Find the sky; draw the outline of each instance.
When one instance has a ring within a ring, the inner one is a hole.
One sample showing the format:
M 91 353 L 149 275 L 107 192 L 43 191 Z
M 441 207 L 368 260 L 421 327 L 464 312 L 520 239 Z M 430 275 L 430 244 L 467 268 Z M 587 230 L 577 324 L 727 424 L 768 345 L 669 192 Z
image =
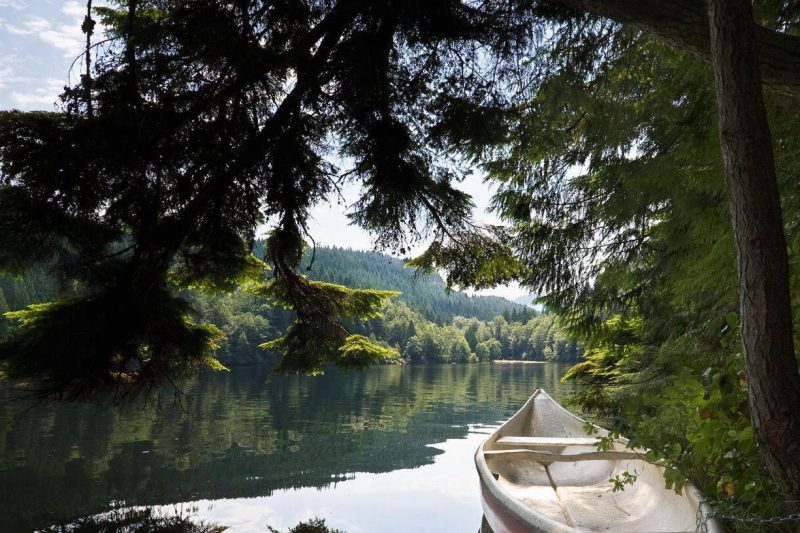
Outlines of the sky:
M 56 110 L 58 97 L 65 86 L 76 81 L 80 73 L 85 37 L 80 28 L 87 5 L 76 0 L 0 0 L 0 109 L 39 110 Z M 349 224 L 345 214 L 358 195 L 357 185 L 343 188 L 344 203 L 317 206 L 311 212 L 310 231 L 317 243 L 363 250 L 373 250 L 373 240 L 367 232 Z M 497 218 L 487 211 L 492 192 L 479 174 L 473 174 L 457 186 L 471 195 L 475 204 L 474 218 L 479 222 L 498 223 Z M 482 291 L 478 294 L 492 294 L 512 299 L 527 293 L 517 285 Z M 100 28 L 96 28 L 94 39 L 99 39 Z M 103 5 L 102 0 L 94 0 L 93 5 Z
M 54 110 L 56 99 L 70 79 L 70 66 L 74 59 L 80 55 L 85 38 L 80 29 L 86 6 L 74 0 L 0 0 L 0 109 L 14 108 L 24 110 Z M 72 77 L 74 81 L 78 71 L 74 71 Z

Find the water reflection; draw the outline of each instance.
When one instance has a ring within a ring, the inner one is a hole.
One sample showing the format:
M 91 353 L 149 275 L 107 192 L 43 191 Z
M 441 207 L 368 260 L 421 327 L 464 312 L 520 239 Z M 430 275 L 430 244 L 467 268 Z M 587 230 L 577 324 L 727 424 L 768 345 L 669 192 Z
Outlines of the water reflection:
M 458 471 L 474 473 L 470 455 L 483 436 L 469 429 L 472 425 L 495 424 L 513 414 L 537 386 L 544 386 L 558 399 L 568 390 L 558 380 L 565 367 L 549 365 L 492 365 L 379 367 L 351 375 L 332 372 L 320 378 L 284 377 L 267 383 L 267 369 L 249 368 L 205 376 L 186 386 L 185 412 L 173 405 L 159 410 L 103 410 L 92 406 L 66 405 L 33 408 L 7 399 L 0 401 L 0 531 L 27 530 L 110 509 L 111 502 L 122 501 L 129 505 L 163 505 L 178 502 L 200 502 L 200 507 L 218 509 L 208 517 L 229 526 L 228 517 L 240 521 L 248 504 L 253 504 L 262 530 L 268 518 L 275 527 L 287 527 L 310 517 L 291 507 L 289 495 L 307 491 L 292 501 L 302 501 L 310 514 L 324 516 L 315 506 L 333 508 L 330 516 L 352 516 L 329 524 L 348 531 L 422 531 L 418 524 L 395 529 L 366 528 L 357 508 L 385 508 L 388 501 L 411 521 L 427 505 L 448 524 L 467 510 L 442 508 L 440 494 L 459 490 L 458 497 L 472 506 L 471 531 L 480 520 L 476 483 L 457 476 Z M 432 464 L 442 454 L 434 470 L 419 467 Z M 474 494 L 474 502 L 459 492 Z

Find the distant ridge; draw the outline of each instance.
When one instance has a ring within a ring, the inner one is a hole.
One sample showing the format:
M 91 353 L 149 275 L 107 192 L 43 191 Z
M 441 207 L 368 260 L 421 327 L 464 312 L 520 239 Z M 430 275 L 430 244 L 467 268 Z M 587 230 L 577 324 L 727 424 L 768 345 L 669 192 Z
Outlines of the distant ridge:
M 430 320 L 441 324 L 451 321 L 454 316 L 474 317 L 483 320 L 489 320 L 498 315 L 519 314 L 529 310 L 525 307 L 504 298 L 493 296 L 471 296 L 458 291 L 446 292 L 444 280 L 438 275 L 419 275 L 413 269 L 405 268 L 403 260 L 376 252 L 358 251 L 335 247 L 325 247 L 316 249 L 316 256 L 311 270 L 307 274 L 312 278 L 355 287 L 399 290 L 403 292 L 398 298 Z
M 412 269 L 404 267 L 404 261 L 378 252 L 353 250 L 344 248 L 323 246 L 317 247 L 313 253 L 313 263 L 310 253 L 306 254 L 301 271 L 313 279 L 354 287 L 398 290 L 403 292 L 398 298 L 426 318 L 439 324 L 448 323 L 456 316 L 472 317 L 486 321 L 498 315 L 515 318 L 525 315 L 532 316 L 530 308 L 497 296 L 473 296 L 457 291 L 446 293 L 444 280 L 439 275 L 419 275 Z M 263 243 L 257 242 L 254 250 L 257 256 L 263 255 Z M 304 270 L 310 264 L 312 269 Z

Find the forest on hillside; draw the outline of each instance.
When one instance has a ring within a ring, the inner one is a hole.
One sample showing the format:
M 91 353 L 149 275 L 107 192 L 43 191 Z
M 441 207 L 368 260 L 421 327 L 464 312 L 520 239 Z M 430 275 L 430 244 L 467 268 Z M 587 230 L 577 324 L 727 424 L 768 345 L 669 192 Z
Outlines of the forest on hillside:
M 402 260 L 375 252 L 356 251 L 339 248 L 320 247 L 305 255 L 304 263 L 311 266 L 305 273 L 312 279 L 356 287 L 397 290 L 402 292 L 387 304 L 382 317 L 350 322 L 348 326 L 355 332 L 397 352 L 396 361 L 415 363 L 463 363 L 498 360 L 547 361 L 575 362 L 582 352 L 577 342 L 569 339 L 559 326 L 554 314 L 540 314 L 535 310 L 498 297 L 469 295 L 455 291 L 448 292 L 442 279 L 437 275 L 421 275 L 405 267 Z M 224 365 L 235 365 L 274 362 L 277 354 L 261 349 L 259 345 L 283 334 L 293 321 L 292 314 L 259 295 L 241 290 L 219 293 L 185 292 L 199 319 L 218 326 L 225 335 L 216 355 Z M 0 312 L 22 309 L 27 305 L 49 301 L 64 289 L 44 268 L 35 268 L 18 277 L 0 276 Z M 256 241 L 253 254 L 263 253 L 263 241 Z M 12 326 L 8 320 L 1 319 L 0 333 Z
M 436 273 L 426 275 L 405 266 L 405 262 L 401 259 L 373 251 L 360 251 L 334 247 L 318 247 L 307 252 L 301 264 L 309 278 L 357 288 L 396 290 L 402 292 L 394 299 L 407 303 L 428 320 L 441 325 L 450 322 L 455 316 L 472 317 L 487 321 L 500 314 L 510 321 L 525 321 L 536 314 L 531 308 L 494 296 L 473 296 L 457 291 L 446 291 L 445 281 Z M 258 240 L 253 248 L 255 257 L 263 257 L 264 241 Z
M 567 338 L 552 314 L 538 314 L 535 310 L 497 297 L 468 295 L 457 291 L 447 292 L 443 280 L 437 275 L 423 275 L 405 267 L 401 260 L 375 252 L 356 251 L 339 248 L 318 247 L 304 257 L 303 264 L 312 267 L 305 272 L 310 279 L 356 287 L 402 291 L 397 297 L 390 300 L 379 318 L 348 322 L 349 329 L 396 351 L 398 360 L 414 363 L 463 363 L 504 359 L 539 361 L 576 361 L 582 352 L 577 342 Z M 190 298 L 203 319 L 217 325 L 225 332 L 227 339 L 217 356 L 226 364 L 241 364 L 264 361 L 265 355 L 258 345 L 283 333 L 292 323 L 291 314 L 243 290 L 226 294 L 193 293 Z M 262 249 L 262 243 L 257 241 L 254 252 L 257 256 Z

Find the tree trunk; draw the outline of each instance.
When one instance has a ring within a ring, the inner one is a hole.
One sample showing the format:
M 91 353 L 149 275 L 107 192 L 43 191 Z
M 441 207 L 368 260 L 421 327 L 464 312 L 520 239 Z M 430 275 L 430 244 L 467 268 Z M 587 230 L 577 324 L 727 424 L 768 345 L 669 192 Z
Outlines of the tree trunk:
M 728 191 L 731 218 L 737 253 L 742 331 L 750 408 L 753 426 L 767 467 L 777 486 L 789 500 L 800 500 L 800 378 L 793 343 L 788 261 L 772 147 L 761 87 L 761 80 L 755 44 L 751 0 L 709 0 L 710 46 L 718 104 L 721 147 Z
M 606 18 L 641 29 L 677 47 L 710 61 L 709 22 L 701 1 L 697 0 L 550 0 L 571 9 Z M 773 90 L 792 95 L 800 95 L 800 37 L 771 30 L 757 25 L 754 30 L 762 81 Z

